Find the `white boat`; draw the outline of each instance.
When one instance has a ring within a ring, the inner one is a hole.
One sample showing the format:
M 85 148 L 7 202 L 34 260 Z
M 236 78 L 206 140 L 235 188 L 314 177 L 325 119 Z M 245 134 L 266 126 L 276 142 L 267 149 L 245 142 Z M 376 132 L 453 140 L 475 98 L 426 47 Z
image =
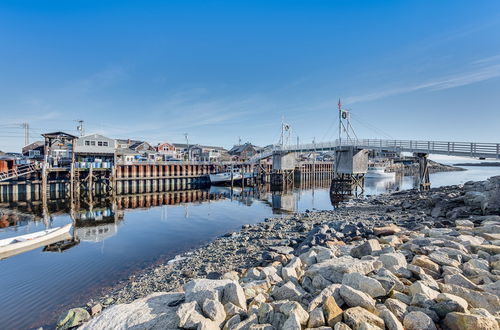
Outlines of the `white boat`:
M 390 178 L 395 177 L 395 173 L 393 172 L 385 172 L 385 167 L 368 167 L 367 173 L 365 174 L 365 178 Z
M 237 168 L 235 168 L 228 171 L 212 174 L 209 175 L 210 179 L 210 182 L 214 184 L 219 183 L 227 183 L 232 181 L 230 180 L 237 181 L 242 180 L 243 176 L 245 179 L 253 177 L 253 173 L 244 173 L 242 174 L 241 170 Z
M 32 250 L 39 247 L 55 243 L 62 240 L 71 239 L 70 231 L 72 226 L 70 223 L 66 225 L 37 232 L 0 240 L 0 259 L 6 258 L 25 252 Z

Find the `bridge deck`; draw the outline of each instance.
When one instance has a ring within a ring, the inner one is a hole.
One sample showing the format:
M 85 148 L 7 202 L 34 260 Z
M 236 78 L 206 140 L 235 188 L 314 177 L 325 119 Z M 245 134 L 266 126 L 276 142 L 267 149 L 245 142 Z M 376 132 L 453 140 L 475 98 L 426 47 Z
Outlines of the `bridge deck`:
M 292 152 L 330 151 L 344 146 L 359 147 L 357 148 L 377 150 L 381 149 L 391 151 L 436 154 L 456 156 L 463 156 L 477 158 L 500 159 L 500 143 L 455 142 L 449 141 L 429 141 L 407 140 L 390 140 L 368 139 L 362 139 L 358 140 L 342 140 L 340 144 L 338 140 L 331 142 L 298 145 L 285 148 L 285 150 Z

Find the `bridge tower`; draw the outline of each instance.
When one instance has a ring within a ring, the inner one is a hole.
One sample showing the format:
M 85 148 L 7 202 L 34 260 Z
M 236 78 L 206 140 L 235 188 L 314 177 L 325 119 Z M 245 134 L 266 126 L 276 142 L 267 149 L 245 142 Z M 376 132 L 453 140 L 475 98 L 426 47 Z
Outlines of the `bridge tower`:
M 339 98 L 338 107 L 339 118 L 338 145 L 335 150 L 334 167 L 334 175 L 332 180 L 330 189 L 331 199 L 334 204 L 360 191 L 362 193 L 364 190 L 364 177 L 368 168 L 368 151 L 364 149 L 356 147 L 357 136 L 350 122 L 350 113 L 347 109 L 342 109 L 342 105 Z

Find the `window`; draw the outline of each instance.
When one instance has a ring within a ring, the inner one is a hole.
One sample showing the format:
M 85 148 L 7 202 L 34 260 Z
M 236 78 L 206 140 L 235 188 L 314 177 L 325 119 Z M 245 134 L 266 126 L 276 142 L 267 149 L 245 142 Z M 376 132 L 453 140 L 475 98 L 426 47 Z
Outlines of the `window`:
M 103 142 L 103 146 L 107 146 L 106 147 L 108 146 L 108 142 L 104 141 Z
M 102 141 L 98 141 L 98 146 L 103 146 L 103 142 Z
M 90 141 L 92 146 L 95 146 L 95 141 Z
M 90 141 L 85 141 L 85 145 L 88 146 L 90 145 Z

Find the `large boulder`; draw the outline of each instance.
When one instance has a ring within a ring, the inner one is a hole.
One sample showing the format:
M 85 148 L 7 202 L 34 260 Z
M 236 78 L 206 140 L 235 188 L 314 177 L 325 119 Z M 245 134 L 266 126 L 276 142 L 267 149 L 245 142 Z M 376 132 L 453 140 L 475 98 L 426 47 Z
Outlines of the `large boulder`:
M 418 311 L 414 311 L 409 313 L 404 317 L 403 324 L 406 330 L 437 330 L 437 329 L 433 321 L 429 316 L 422 312 Z
M 342 284 L 349 286 L 355 289 L 366 293 L 372 297 L 378 297 L 386 295 L 386 291 L 379 281 L 375 279 L 369 277 L 358 273 L 350 273 L 343 276 Z
M 80 328 L 84 330 L 127 329 L 133 328 L 162 329 L 176 329 L 179 321 L 176 315 L 176 310 L 178 309 L 178 305 L 184 297 L 184 293 L 169 293 L 159 292 L 137 300 L 129 304 L 118 304 L 106 309 L 98 316 Z
M 345 285 L 342 285 L 340 289 L 340 294 L 343 299 L 348 306 L 353 307 L 360 306 L 368 310 L 373 312 L 375 309 L 375 300 L 371 297 L 365 293 Z
M 245 309 L 247 308 L 245 295 L 243 289 L 238 282 L 231 280 L 220 280 L 196 279 L 189 282 L 183 286 L 185 293 L 185 298 L 186 302 L 197 301 L 201 307 L 206 299 L 218 300 L 224 304 L 230 302 L 241 308 Z
M 330 259 L 313 265 L 306 271 L 306 275 L 312 278 L 318 274 L 322 276 L 326 279 L 334 283 L 341 283 L 344 274 L 357 272 L 364 275 L 375 270 L 376 266 L 375 265 L 376 261 L 372 260 L 360 260 L 345 256 L 343 257 Z
M 453 313 L 447 313 L 444 323 L 449 329 L 464 330 L 474 329 L 475 330 L 496 330 L 500 329 L 498 324 L 495 318 L 472 314 L 466 313 L 451 312 Z
M 344 311 L 343 315 L 344 321 L 349 327 L 353 329 L 357 329 L 361 327 L 363 323 L 367 323 L 374 326 L 384 329 L 384 321 L 379 317 L 363 308 L 358 306 L 359 307 L 353 307 L 348 309 Z
M 355 258 L 360 258 L 367 255 L 371 255 L 373 251 L 380 251 L 381 247 L 378 240 L 374 239 L 370 239 L 360 245 L 355 247 L 350 251 L 350 255 Z

